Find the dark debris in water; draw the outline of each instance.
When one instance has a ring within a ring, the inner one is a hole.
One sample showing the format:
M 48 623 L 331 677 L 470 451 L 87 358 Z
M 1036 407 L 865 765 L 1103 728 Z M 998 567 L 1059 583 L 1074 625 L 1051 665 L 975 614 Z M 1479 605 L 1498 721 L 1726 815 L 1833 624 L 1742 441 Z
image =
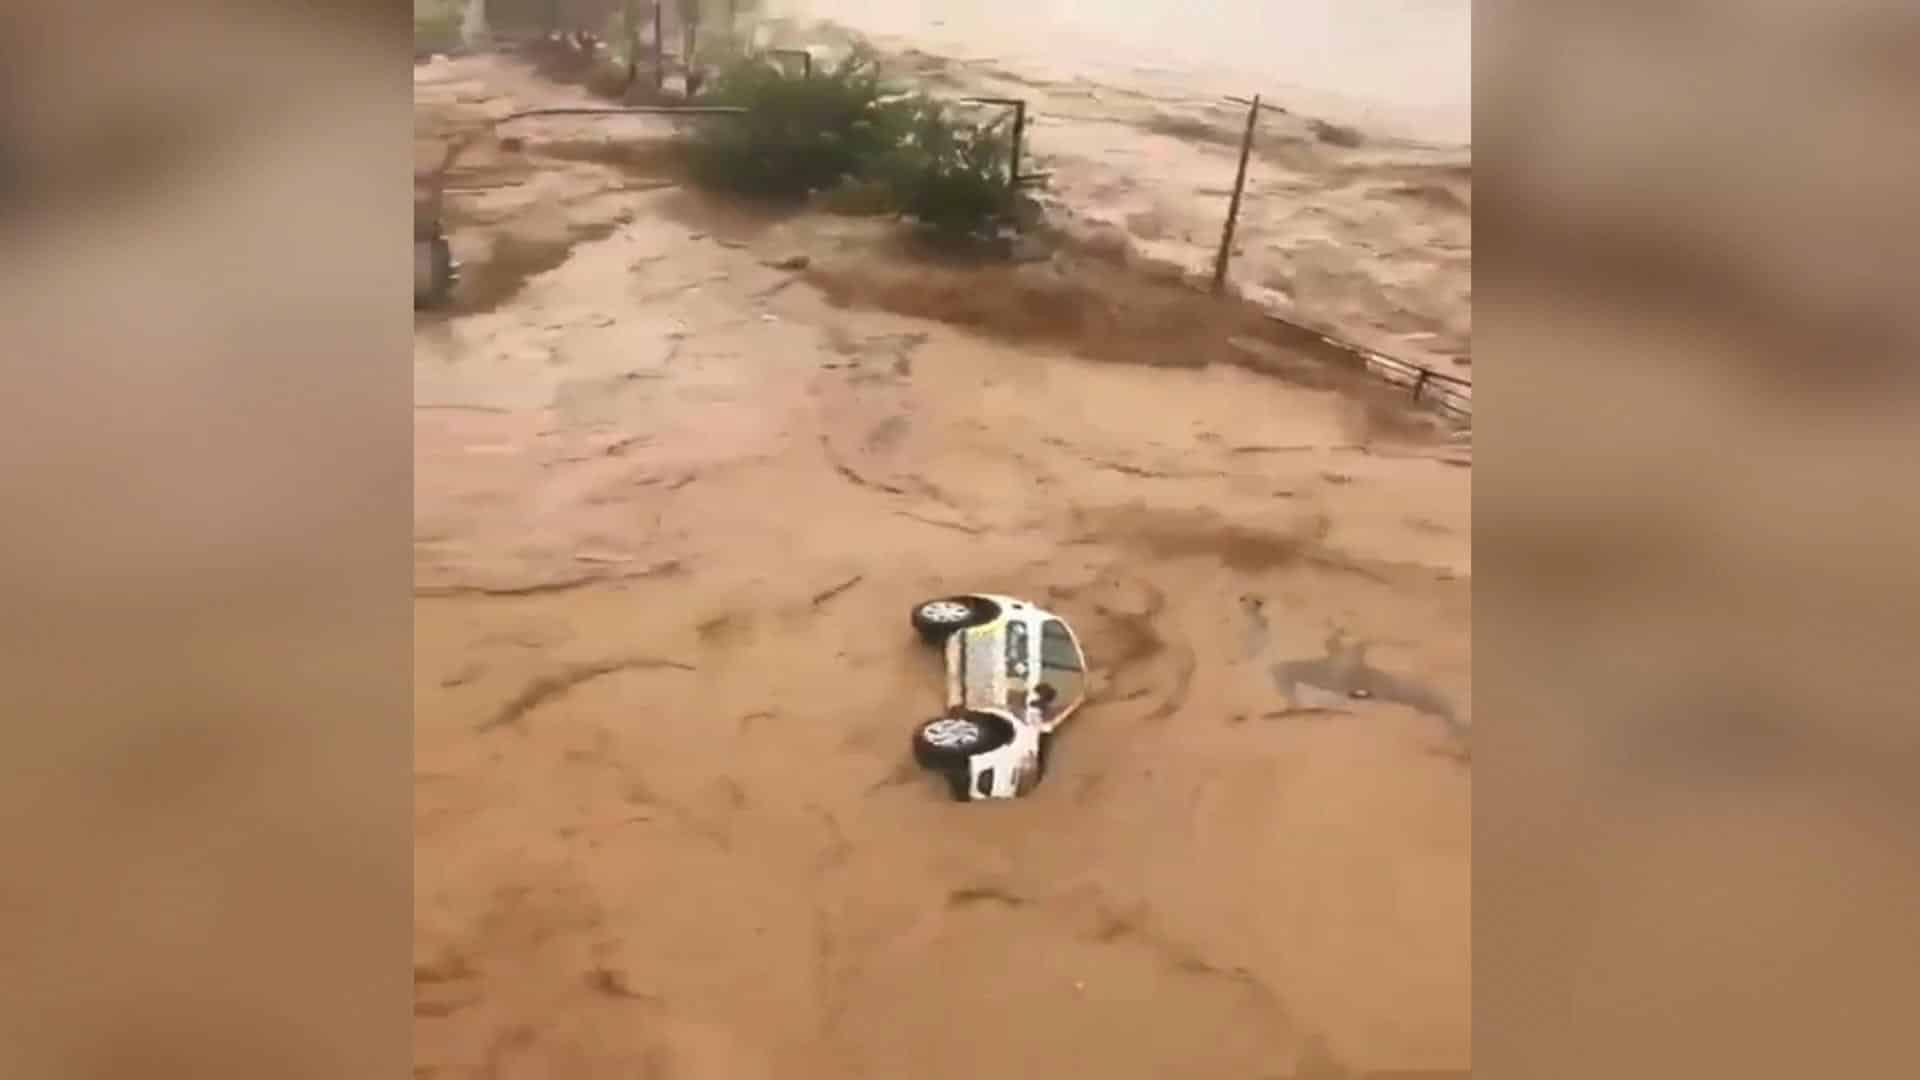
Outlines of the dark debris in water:
M 1435 690 L 1416 681 L 1373 667 L 1366 658 L 1367 643 L 1347 641 L 1338 631 L 1327 639 L 1325 656 L 1275 663 L 1271 670 L 1275 685 L 1291 705 L 1283 714 L 1314 711 L 1339 711 L 1332 700 L 1377 701 L 1403 705 L 1441 720 L 1458 737 L 1465 733 L 1451 703 Z

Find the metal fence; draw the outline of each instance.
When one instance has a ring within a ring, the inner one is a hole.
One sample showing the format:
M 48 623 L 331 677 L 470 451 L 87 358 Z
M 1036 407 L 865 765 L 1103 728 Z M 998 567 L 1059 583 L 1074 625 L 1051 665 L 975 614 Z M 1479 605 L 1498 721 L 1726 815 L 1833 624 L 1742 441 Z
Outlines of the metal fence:
M 1472 381 L 1348 342 L 1272 313 L 1269 317 L 1318 338 L 1325 345 L 1353 357 L 1374 374 L 1388 382 L 1409 387 L 1415 400 L 1465 422 L 1472 419 Z M 1251 156 L 1262 110 L 1284 111 L 1264 104 L 1258 95 L 1250 99 L 1229 97 L 1230 102 L 1246 106 L 1249 110 L 1240 149 L 1236 176 L 1216 258 L 1212 286 L 1217 293 L 1225 291 Z
M 1277 315 L 1268 314 L 1270 318 L 1314 335 L 1329 347 L 1348 354 L 1363 365 L 1370 373 L 1392 384 L 1408 387 L 1415 401 L 1462 421 L 1470 421 L 1472 413 L 1472 384 L 1469 380 L 1371 350 L 1298 325 Z

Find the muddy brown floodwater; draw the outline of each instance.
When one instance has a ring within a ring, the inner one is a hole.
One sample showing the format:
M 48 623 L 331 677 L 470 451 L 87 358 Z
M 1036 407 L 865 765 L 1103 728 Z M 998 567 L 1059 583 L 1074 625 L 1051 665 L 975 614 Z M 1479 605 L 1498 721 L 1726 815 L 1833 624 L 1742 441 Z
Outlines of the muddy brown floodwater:
M 926 266 L 869 221 L 748 215 L 681 190 L 658 153 L 659 121 L 530 121 L 518 151 L 480 142 L 453 174 L 451 240 L 472 276 L 454 311 L 419 318 L 416 335 L 416 1075 L 421 1077 L 956 1078 L 980 1075 L 1269 1078 L 1462 1073 L 1469 1066 L 1470 446 L 1363 386 L 1191 310 L 1070 250 L 1021 268 Z M 1096 697 L 1065 734 L 1046 783 L 1024 801 L 963 807 L 910 763 L 908 735 L 940 702 L 938 659 L 917 647 L 905 616 L 916 600 L 961 589 L 1022 593 L 1062 611 L 1086 639 Z M 573 100 L 499 57 L 466 57 L 415 73 L 423 145 L 515 107 Z M 1124 349 L 1121 311 L 1162 302 L 1180 340 Z M 1077 306 L 1074 318 L 1002 318 L 1035 303 Z M 965 326 L 942 318 L 963 294 Z
M 1235 176 L 1247 109 L 1225 98 L 1265 94 L 1228 280 L 1235 291 L 1318 331 L 1462 378 L 1471 376 L 1472 158 L 1467 129 L 1469 5 L 1459 0 L 1409 4 L 1404 0 L 1219 0 L 1200 9 L 1170 0 L 1110 0 L 1093 6 L 1063 0 L 781 1 L 772 7 L 796 17 L 762 20 L 753 31 L 768 44 L 811 49 L 825 61 L 859 42 L 884 45 L 883 71 L 952 101 L 980 95 L 1025 99 L 1031 108 L 1026 170 L 1049 174 L 1041 193 L 1058 216 L 1101 231 L 1105 241 L 1203 275 L 1212 271 Z M 1347 82 L 1366 99 L 1453 101 L 1449 120 L 1407 125 L 1388 121 L 1398 110 L 1342 109 L 1297 85 L 1300 79 L 1333 88 Z M 1442 61 L 1432 68 L 1408 61 L 1410 53 Z M 852 25 L 816 21 L 801 15 L 832 16 Z

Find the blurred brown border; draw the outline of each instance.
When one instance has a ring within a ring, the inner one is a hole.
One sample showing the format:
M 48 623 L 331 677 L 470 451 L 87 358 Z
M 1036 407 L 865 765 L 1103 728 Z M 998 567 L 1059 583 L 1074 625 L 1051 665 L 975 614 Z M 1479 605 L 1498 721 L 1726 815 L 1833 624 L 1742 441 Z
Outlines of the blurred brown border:
M 410 324 L 398 245 L 411 210 L 400 185 L 409 159 L 408 43 L 388 6 L 75 2 L 13 5 L 1 18 L 0 163 L 9 171 L 0 206 L 0 339 L 16 407 L 0 430 L 6 469 L 4 703 L 10 732 L 0 785 L 8 989 L 0 994 L 0 1076 L 385 1078 L 410 1068 Z
M 1892 1076 L 1911 1073 L 1912 1052 L 1897 1016 L 1916 996 L 1920 742 L 1910 715 L 1913 555 L 1920 537 L 1915 461 L 1920 214 L 1920 9 L 1912 5 L 1709 0 L 1630 5 L 1544 1 L 1480 5 L 1476 27 L 1479 432 L 1476 510 L 1476 1075 L 1504 1078 Z

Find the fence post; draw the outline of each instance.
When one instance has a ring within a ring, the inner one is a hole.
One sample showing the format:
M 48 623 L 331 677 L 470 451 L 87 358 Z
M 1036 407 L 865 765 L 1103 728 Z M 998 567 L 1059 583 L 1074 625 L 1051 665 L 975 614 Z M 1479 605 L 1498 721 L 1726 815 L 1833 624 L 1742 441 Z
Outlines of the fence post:
M 1027 123 L 1027 101 L 1023 99 L 980 97 L 963 98 L 967 103 L 996 106 L 1011 109 L 1013 113 L 1013 120 L 1008 168 L 1008 184 L 1010 192 L 1018 188 L 1022 179 L 1020 167 Z
M 1020 168 L 1026 121 L 1026 101 L 1021 99 L 1014 107 L 1015 111 L 1010 153 L 1009 174 L 1010 188 L 1017 190 L 1020 183 Z
M 1235 231 L 1242 198 L 1260 105 L 1260 96 L 1256 94 L 1251 103 L 1240 152 L 1237 173 L 1214 273 L 1213 290 L 1217 294 L 1224 290 L 1229 260 L 1231 256 Z

